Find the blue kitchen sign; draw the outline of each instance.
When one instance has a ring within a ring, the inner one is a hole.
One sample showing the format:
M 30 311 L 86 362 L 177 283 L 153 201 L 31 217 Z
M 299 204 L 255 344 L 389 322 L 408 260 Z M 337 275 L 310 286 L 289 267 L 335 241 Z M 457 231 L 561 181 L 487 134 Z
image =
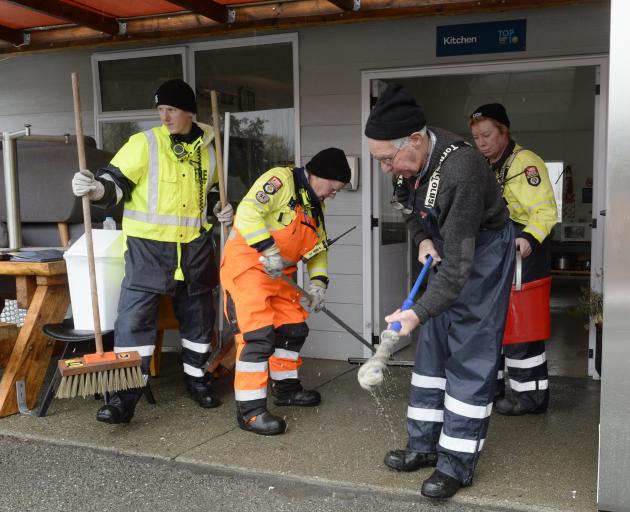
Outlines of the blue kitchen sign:
M 436 57 L 463 55 L 521 51 L 526 51 L 526 19 L 502 21 L 440 26 L 437 27 L 436 52 Z

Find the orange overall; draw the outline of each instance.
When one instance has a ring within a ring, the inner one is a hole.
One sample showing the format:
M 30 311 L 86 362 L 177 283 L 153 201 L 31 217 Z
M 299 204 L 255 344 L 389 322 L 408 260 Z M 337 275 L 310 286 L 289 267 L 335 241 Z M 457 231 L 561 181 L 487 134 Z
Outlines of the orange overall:
M 221 280 L 224 291 L 225 313 L 236 334 L 237 352 L 234 387 L 238 414 L 246 420 L 266 410 L 268 376 L 271 375 L 273 395 L 279 397 L 302 389 L 298 377 L 298 370 L 302 363 L 299 353 L 308 333 L 308 327 L 305 322 L 309 314 L 300 304 L 300 294 L 281 278 L 272 278 L 266 274 L 259 260 L 260 253 L 249 245 L 239 230 L 237 221 L 226 245 L 221 265 Z M 273 239 L 283 258 L 289 261 L 296 262 L 313 248 L 325 231 L 318 227 L 315 219 L 306 213 L 306 209 L 300 203 L 292 208 L 296 215 L 289 224 L 272 232 Z M 288 276 L 298 270 L 296 266 L 285 268 L 284 273 Z M 292 184 L 287 183 L 289 189 Z

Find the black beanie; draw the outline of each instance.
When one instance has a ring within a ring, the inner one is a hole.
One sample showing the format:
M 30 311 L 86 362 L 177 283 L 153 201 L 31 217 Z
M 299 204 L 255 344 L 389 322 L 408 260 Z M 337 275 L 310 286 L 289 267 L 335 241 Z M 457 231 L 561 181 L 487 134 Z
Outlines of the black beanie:
M 473 121 L 479 117 L 484 117 L 492 119 L 497 121 L 505 126 L 509 128 L 510 126 L 510 122 L 505 108 L 502 104 L 498 103 L 493 103 L 489 104 L 486 104 L 479 107 L 472 113 L 470 117 L 471 121 Z
M 345 153 L 341 149 L 335 148 L 327 148 L 317 153 L 305 166 L 309 173 L 324 179 L 340 181 L 347 184 L 350 180 L 351 172 Z
M 408 136 L 424 128 L 426 124 L 425 113 L 415 100 L 400 84 L 389 84 L 376 103 L 369 116 L 364 133 L 369 138 L 379 140 L 393 140 Z
M 197 109 L 195 97 L 193 90 L 187 83 L 180 79 L 173 79 L 165 82 L 157 89 L 155 96 L 155 106 L 166 105 L 180 109 L 192 113 L 197 113 Z

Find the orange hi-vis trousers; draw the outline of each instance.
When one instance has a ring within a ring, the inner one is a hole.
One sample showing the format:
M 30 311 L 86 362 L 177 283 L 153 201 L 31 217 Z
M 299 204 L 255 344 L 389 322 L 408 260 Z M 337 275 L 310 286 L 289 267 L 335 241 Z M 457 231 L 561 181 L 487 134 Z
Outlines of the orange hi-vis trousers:
M 265 273 L 258 259 L 256 251 L 248 246 L 235 228 L 226 246 L 221 267 L 221 281 L 224 291 L 225 314 L 236 333 L 237 351 L 234 385 L 238 414 L 246 420 L 266 410 L 268 377 L 271 376 L 274 396 L 282 397 L 301 389 L 298 374 L 302 361 L 299 353 L 309 332 L 305 321 L 309 314 L 300 304 L 300 294 L 281 278 L 272 278 Z M 279 232 L 275 230 L 273 237 L 283 256 L 293 253 L 284 249 L 286 245 L 299 245 L 309 251 L 318 240 L 311 228 L 301 225 L 298 220 Z M 256 255 L 256 265 L 242 270 L 243 253 L 247 253 L 251 260 L 251 251 Z M 287 275 L 296 268 L 285 269 Z

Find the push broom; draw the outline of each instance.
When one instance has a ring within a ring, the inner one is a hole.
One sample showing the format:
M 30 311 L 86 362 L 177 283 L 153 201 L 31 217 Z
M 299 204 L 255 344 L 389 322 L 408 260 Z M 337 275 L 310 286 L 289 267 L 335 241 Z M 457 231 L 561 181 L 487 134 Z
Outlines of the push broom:
M 84 397 L 89 395 L 120 391 L 132 388 L 139 388 L 146 385 L 141 370 L 141 359 L 137 351 L 123 352 L 104 352 L 98 301 L 90 206 L 90 201 L 87 194 L 82 197 L 82 203 L 85 231 L 85 236 L 90 287 L 96 352 L 78 358 L 59 360 L 58 368 L 62 378 L 56 394 L 56 398 L 71 398 L 79 395 Z M 72 84 L 77 145 L 80 173 L 87 169 L 86 162 L 78 77 L 77 73 L 72 73 Z
M 386 329 L 381 334 L 380 343 L 375 354 L 362 365 L 358 373 L 358 380 L 361 387 L 367 391 L 371 391 L 382 384 L 384 377 L 384 370 L 389 359 L 399 341 L 402 326 L 400 322 L 394 322 Z M 404 301 L 400 311 L 408 310 L 413 306 L 415 298 L 426 275 L 432 264 L 433 258 L 428 256 L 422 270 L 416 280 L 408 296 Z

